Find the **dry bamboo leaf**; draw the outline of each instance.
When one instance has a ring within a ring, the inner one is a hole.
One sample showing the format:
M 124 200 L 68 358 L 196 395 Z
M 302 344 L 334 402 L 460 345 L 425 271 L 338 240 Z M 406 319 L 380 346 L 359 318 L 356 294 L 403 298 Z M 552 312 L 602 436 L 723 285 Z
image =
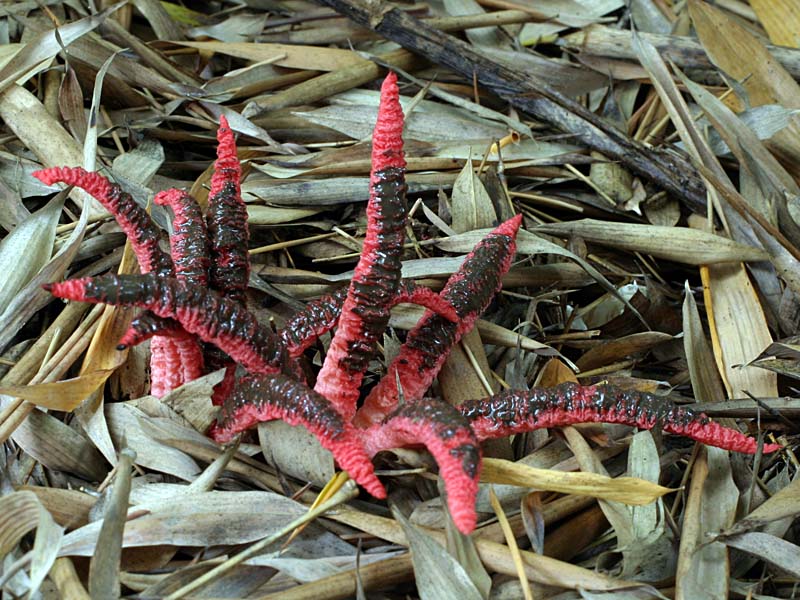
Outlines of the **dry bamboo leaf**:
M 800 577 L 800 547 L 776 536 L 760 532 L 750 532 L 717 539 L 729 546 L 756 556 L 786 572 L 792 577 L 796 578 Z
M 229 492 L 211 491 L 180 496 L 180 503 L 173 498 L 137 505 L 131 509 L 141 516 L 127 521 L 122 543 L 123 548 L 162 545 L 206 547 L 216 545 L 242 544 L 264 538 L 306 512 L 306 508 L 299 503 L 279 495 L 267 492 Z M 95 551 L 102 522 L 93 522 L 66 535 L 59 556 L 89 556 Z
M 671 335 L 660 332 L 651 331 L 638 333 L 603 342 L 593 347 L 581 356 L 576 364 L 581 371 L 588 371 L 617 361 L 629 356 L 646 352 L 658 345 L 674 339 Z
M 674 574 L 675 564 L 674 537 L 663 516 L 664 510 L 663 502 L 659 499 L 654 503 L 642 506 L 630 506 L 633 539 L 624 550 L 623 576 L 634 576 L 645 581 L 659 581 Z M 661 473 L 658 450 L 650 431 L 642 431 L 633 436 L 628 457 L 628 473 L 632 476 L 654 483 L 658 483 Z
M 89 569 L 89 593 L 94 598 L 120 598 L 120 586 L 119 573 L 120 569 L 123 532 L 125 528 L 131 484 L 131 471 L 136 454 L 127 448 L 122 448 L 116 467 L 116 474 L 110 496 L 104 506 L 104 514 L 97 540 L 97 545 L 91 559 Z
M 758 297 L 743 266 L 739 264 L 726 265 L 714 265 L 701 269 L 701 276 L 703 280 L 706 309 L 708 313 L 715 358 L 729 397 L 741 397 L 745 392 L 761 397 L 777 397 L 777 374 L 747 365 L 767 348 L 773 341 Z
M 18 80 L 22 83 L 48 65 L 46 63 L 74 41 L 99 26 L 111 14 L 124 4 L 119 3 L 102 12 L 44 32 L 29 40 L 0 71 L 0 91 L 4 90 Z
M 502 529 L 514 563 L 525 600 L 533 600 L 533 595 L 531 591 L 530 585 L 525 575 L 524 566 L 520 552 L 514 535 L 504 511 L 493 489 L 490 486 L 490 499 L 491 503 Z
M 323 211 L 325 207 L 317 208 L 290 208 L 266 206 L 250 205 L 247 207 L 248 215 L 248 222 L 253 226 L 277 225 L 288 223 L 313 216 Z
M 82 166 L 83 155 L 79 146 L 59 122 L 55 120 L 36 97 L 21 86 L 13 85 L 0 94 L 0 117 L 26 147 L 30 149 L 45 167 L 68 166 Z M 69 196 L 82 206 L 86 204 L 92 216 L 106 215 L 105 209 L 95 200 L 82 190 L 74 189 Z
M 82 491 L 30 485 L 32 486 L 21 486 L 18 491 L 28 491 L 34 493 L 45 508 L 53 517 L 56 522 L 67 529 L 73 529 L 84 525 L 89 522 L 90 511 L 98 499 Z
M 728 239 L 701 231 L 682 227 L 670 227 L 583 219 L 564 223 L 543 225 L 536 227 L 535 231 L 558 236 L 579 236 L 587 241 L 626 250 L 645 253 L 653 256 L 691 265 L 711 264 L 723 262 L 757 261 L 766 259 L 767 255 L 763 250 L 738 243 Z
M 705 447 L 696 460 L 681 535 L 678 570 L 676 576 L 676 600 L 693 600 L 704 597 L 713 598 L 722 598 L 728 595 L 729 576 L 727 551 L 723 543 L 717 542 L 705 544 L 707 534 L 729 527 L 734 518 L 739 493 L 731 477 L 730 463 L 727 452 L 713 447 Z
M 49 468 L 79 475 L 87 481 L 102 481 L 107 473 L 106 464 L 103 458 L 87 438 L 54 417 L 35 408 L 13 433 L 12 439 L 23 448 L 25 452 Z
M 406 115 L 404 130 L 404 139 L 452 146 L 452 142 L 474 142 L 482 149 L 489 146 L 492 141 L 504 137 L 507 132 L 507 125 L 477 115 L 466 109 L 441 104 L 426 100 L 416 103 L 411 99 L 401 96 L 400 101 Z M 370 91 L 353 90 L 335 96 L 336 104 L 310 111 L 292 113 L 311 122 L 333 129 L 355 139 L 364 139 L 371 135 L 373 122 L 377 114 L 379 93 Z M 554 148 L 564 148 L 558 144 Z M 408 111 L 413 107 L 413 112 Z
M 647 586 L 628 581 L 613 578 L 568 563 L 525 551 L 521 551 L 525 567 L 526 577 L 531 581 L 571 589 L 594 590 L 614 590 L 632 588 L 652 589 Z M 328 517 L 375 536 L 397 544 L 408 545 L 407 539 L 401 527 L 396 521 L 343 506 L 328 515 Z M 476 544 L 479 554 L 487 568 L 504 574 L 515 576 L 516 572 L 513 566 L 508 548 L 504 545 L 484 539 L 478 538 Z M 440 543 L 444 543 L 444 534 L 427 530 L 425 531 Z
M 146 427 L 154 421 L 140 410 L 126 403 L 113 403 L 105 406 L 105 415 L 112 439 L 118 447 L 128 446 L 137 454 L 136 464 L 158 471 L 164 472 L 187 481 L 192 481 L 201 470 L 195 461 L 183 452 L 160 442 L 153 437 L 152 430 Z
M 747 94 L 748 105 L 753 106 L 776 103 L 788 108 L 800 108 L 800 86 L 763 45 L 759 40 L 720 10 L 704 2 L 693 0 L 689 2 L 689 10 L 699 38 L 710 58 L 721 70 L 741 83 L 742 88 Z M 773 143 L 787 161 L 797 161 L 800 156 L 800 121 L 795 115 L 789 127 L 774 138 Z
M 266 463 L 302 481 L 308 481 L 323 487 L 333 476 L 335 472 L 335 466 L 333 455 L 322 447 L 314 436 L 306 428 L 301 426 L 293 427 L 282 421 L 273 421 L 258 424 L 259 441 Z
M 52 517 L 31 492 L 20 491 L 11 493 L 0 499 L 0 558 L 6 559 L 7 555 L 19 542 L 24 535 L 36 527 L 36 533 L 32 549 L 20 560 L 21 564 L 30 563 L 26 592 L 28 599 L 35 596 L 56 559 L 63 537 L 63 529 L 54 522 Z M 0 576 L 0 589 L 4 588 L 6 578 L 13 574 L 13 570 L 4 576 Z
M 32 404 L 46 409 L 70 412 L 82 403 L 88 394 L 94 391 L 105 382 L 113 370 L 98 370 L 85 373 L 77 377 L 55 382 L 14 386 L 0 386 L 0 394 L 21 398 Z
M 277 66 L 298 69 L 317 71 L 332 71 L 355 65 L 367 63 L 366 59 L 351 51 L 334 48 L 311 46 L 264 43 L 226 42 L 202 42 L 183 41 L 174 43 L 200 50 L 218 53 L 258 62 L 270 61 Z
M 797 516 L 800 512 L 800 478 L 796 477 L 790 484 L 780 490 L 745 517 L 732 526 L 726 533 L 734 534 L 761 527 L 774 521 Z
M 509 39 L 496 27 L 481 27 L 483 28 L 470 29 L 466 31 L 467 39 L 475 46 L 494 48 L 505 48 L 509 47 Z M 485 12 L 479 3 L 474 0 L 444 0 L 443 5 L 445 10 L 448 15 L 456 16 L 480 14 Z
M 498 220 L 492 201 L 479 177 L 474 173 L 471 162 L 467 162 L 462 170 L 453 185 L 451 201 L 452 227 L 458 234 L 476 229 L 490 227 Z
M 682 312 L 683 316 L 684 348 L 694 394 L 697 402 L 711 402 L 718 401 L 724 398 L 724 393 L 711 349 L 706 338 L 695 301 L 687 281 L 685 285 L 685 294 Z
M 521 463 L 516 463 L 499 459 L 485 458 L 481 475 L 481 482 L 515 485 L 543 490 L 584 495 L 636 505 L 645 505 L 674 490 L 640 479 L 629 477 L 612 478 L 594 473 L 582 472 L 574 473 L 535 468 Z
M 634 538 L 632 518 L 627 506 L 616 500 L 599 499 L 598 503 L 605 516 L 616 534 L 618 549 L 622 552 L 624 558 Z M 600 458 L 591 448 L 581 433 L 574 426 L 562 429 L 570 449 L 574 453 L 581 470 L 585 473 L 603 476 L 608 476 L 608 473 Z M 648 482 L 647 487 L 654 485 Z
M 82 210 L 81 216 L 68 240 L 62 246 L 58 253 L 47 262 L 41 269 L 14 298 L 0 319 L 0 350 L 5 349 L 12 339 L 34 314 L 52 300 L 51 295 L 41 288 L 42 284 L 51 282 L 60 279 L 75 256 L 84 237 L 89 217 L 89 210 Z
M 798 37 L 800 30 L 800 7 L 796 0 L 749 0 L 750 5 L 767 32 L 771 42 L 777 45 L 796 48 L 800 46 L 800 41 Z
M 625 4 L 623 0 L 541 0 L 535 4 L 536 11 L 547 17 L 540 23 L 529 23 L 525 25 L 519 35 L 523 45 L 533 45 L 539 40 L 570 27 L 584 27 L 601 19 L 603 15 L 616 10 Z
M 17 292 L 33 278 L 49 260 L 53 251 L 57 224 L 63 208 L 64 198 L 57 196 L 41 209 L 37 211 L 16 227 L 13 232 L 0 241 L 0 316 L 6 310 Z
M 411 550 L 418 593 L 423 600 L 449 600 L 455 598 L 462 598 L 466 600 L 482 600 L 482 596 L 462 567 L 442 546 L 424 532 L 409 522 L 396 507 L 392 507 L 393 515 L 402 528 Z

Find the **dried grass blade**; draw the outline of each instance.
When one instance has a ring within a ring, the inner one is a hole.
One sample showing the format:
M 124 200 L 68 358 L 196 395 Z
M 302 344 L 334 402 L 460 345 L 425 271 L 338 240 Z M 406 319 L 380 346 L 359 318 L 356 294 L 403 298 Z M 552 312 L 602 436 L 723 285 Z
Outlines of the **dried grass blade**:
M 500 459 L 485 458 L 480 481 L 488 483 L 507 484 L 563 493 L 583 495 L 635 505 L 646 505 L 674 490 L 641 479 L 630 477 L 611 478 L 607 476 L 588 472 L 575 473 L 536 468 L 520 463 L 515 463 Z
M 89 593 L 94 598 L 120 598 L 120 580 L 119 575 L 123 536 L 128 510 L 128 504 L 131 486 L 131 471 L 135 458 L 135 452 L 125 448 L 120 451 L 119 459 L 116 466 L 116 474 L 112 491 L 106 506 L 101 528 L 97 540 L 95 551 L 90 562 L 89 573 Z
M 704 232 L 683 227 L 671 227 L 581 219 L 577 221 L 538 226 L 535 230 L 540 232 L 558 236 L 576 235 L 581 237 L 587 241 L 626 250 L 648 254 L 653 256 L 691 265 L 710 264 L 722 262 L 756 261 L 767 259 L 767 254 L 761 249 L 744 245 L 725 238 Z M 524 237 L 518 251 L 524 252 Z
M 490 488 L 490 501 L 501 526 L 515 566 L 516 567 L 523 595 L 526 600 L 533 600 L 533 595 L 530 588 L 530 585 L 525 575 L 524 566 L 520 552 L 514 535 L 504 511 L 493 489 L 494 488 Z
M 52 517 L 31 492 L 21 491 L 9 494 L 0 499 L 0 558 L 5 559 L 7 554 L 19 543 L 24 535 L 36 527 L 36 533 L 32 549 L 18 560 L 10 564 L 6 561 L 0 581 L 0 590 L 4 587 L 6 582 L 16 573 L 17 569 L 22 568 L 29 563 L 28 588 L 27 599 L 37 595 L 39 588 L 53 565 L 62 541 L 63 529 L 56 524 Z
M 411 551 L 418 593 L 423 600 L 448 600 L 454 598 L 462 598 L 466 600 L 483 600 L 481 595 L 461 565 L 438 543 L 428 535 L 409 522 L 394 505 L 391 513 L 403 529 Z
M 729 578 L 727 554 L 724 544 L 717 542 L 703 545 L 707 533 L 728 527 L 732 523 L 735 513 L 738 490 L 732 481 L 728 453 L 716 448 L 704 447 L 699 453 L 692 469 L 692 478 L 685 512 L 678 556 L 675 596 L 676 600 L 693 600 L 699 597 L 724 597 L 728 595 Z

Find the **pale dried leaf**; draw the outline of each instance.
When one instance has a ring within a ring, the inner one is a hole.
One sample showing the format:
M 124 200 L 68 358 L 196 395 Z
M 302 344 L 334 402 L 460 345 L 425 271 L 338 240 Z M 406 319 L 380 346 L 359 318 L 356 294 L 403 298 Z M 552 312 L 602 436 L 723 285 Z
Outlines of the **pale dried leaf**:
M 213 491 L 185 495 L 177 504 L 173 498 L 137 505 L 130 510 L 142 515 L 127 522 L 122 542 L 122 548 L 164 545 L 205 547 L 215 545 L 248 543 L 268 536 L 305 512 L 305 507 L 285 497 L 267 492 L 227 492 Z M 93 522 L 66 535 L 59 556 L 89 556 L 94 552 L 102 522 Z
M 393 515 L 402 527 L 411 550 L 416 580 L 417 591 L 423 600 L 449 600 L 453 598 L 460 598 L 466 600 L 483 600 L 481 595 L 460 564 L 438 543 L 409 522 L 397 509 L 393 507 Z

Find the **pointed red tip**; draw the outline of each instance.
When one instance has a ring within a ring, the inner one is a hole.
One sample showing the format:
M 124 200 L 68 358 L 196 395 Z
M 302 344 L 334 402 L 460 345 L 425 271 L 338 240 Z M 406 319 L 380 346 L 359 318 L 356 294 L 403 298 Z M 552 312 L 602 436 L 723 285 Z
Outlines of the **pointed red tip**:
M 229 128 L 229 124 L 227 119 L 225 115 L 221 114 L 219 118 L 219 124 L 220 128 Z
M 55 178 L 53 173 L 51 169 L 43 169 L 32 172 L 32 176 L 38 179 L 47 185 L 51 185 L 55 182 Z
M 404 123 L 404 116 L 399 100 L 399 90 L 397 84 L 397 76 L 391 71 L 385 79 L 382 85 L 378 114 L 373 134 L 372 151 L 372 169 L 373 173 L 389 168 L 404 168 L 406 164 L 404 159 L 402 134 Z
M 518 214 L 503 223 L 495 229 L 494 233 L 502 235 L 506 235 L 513 238 L 517 235 L 519 229 L 522 223 L 523 214 Z
M 54 284 L 52 283 L 46 283 L 41 285 L 42 289 L 43 289 L 48 292 L 52 292 Z

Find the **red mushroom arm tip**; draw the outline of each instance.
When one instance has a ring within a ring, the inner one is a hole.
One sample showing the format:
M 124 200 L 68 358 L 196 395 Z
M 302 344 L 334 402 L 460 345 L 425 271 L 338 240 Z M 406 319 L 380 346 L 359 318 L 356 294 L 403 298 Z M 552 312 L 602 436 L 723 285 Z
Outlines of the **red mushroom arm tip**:
M 394 301 L 400 281 L 402 248 L 405 237 L 405 220 L 406 212 L 404 172 L 405 164 L 402 147 L 403 116 L 395 75 L 391 73 L 383 83 L 378 117 L 373 136 L 370 198 L 367 207 L 367 231 L 360 260 L 356 267 L 334 336 L 318 378 L 315 390 L 329 399 L 346 418 L 351 418 L 354 413 L 362 378 L 389 320 L 389 311 Z
M 516 250 L 516 234 L 521 223 L 521 214 L 502 224 L 480 242 L 466 258 L 459 270 L 450 278 L 440 295 L 455 308 L 459 316 L 459 323 L 452 323 L 437 314 L 427 313 L 419 323 L 408 335 L 398 355 L 388 368 L 386 376 L 372 389 L 356 417 L 356 426 L 363 426 L 378 422 L 397 406 L 399 396 L 397 384 L 398 379 L 406 401 L 413 402 L 421 398 L 430 386 L 453 347 L 466 332 L 470 331 L 481 314 L 485 311 L 501 284 L 502 277 L 508 270 Z
M 375 475 L 371 459 L 365 450 L 356 429 L 344 419 L 327 400 L 303 384 L 280 375 L 272 376 L 249 376 L 239 379 L 232 394 L 225 400 L 218 422 L 209 430 L 209 435 L 217 442 L 228 442 L 238 433 L 251 427 L 259 422 L 280 419 L 292 425 L 303 425 L 319 439 L 321 445 L 332 453 L 339 466 L 376 498 L 386 498 L 386 490 Z
M 200 208 L 195 199 L 183 190 L 171 189 L 157 193 L 153 201 L 158 205 L 171 207 L 173 214 L 173 233 L 170 237 L 171 254 L 175 272 L 175 277 L 193 284 L 203 286 L 207 285 L 210 262 L 208 244 L 208 237 L 204 217 Z
M 466 402 L 458 408 L 469 420 L 478 439 L 496 438 L 547 427 L 556 427 L 588 422 L 601 422 L 625 424 L 645 429 L 659 427 L 670 433 L 687 437 L 712 446 L 743 453 L 752 454 L 756 452 L 757 444 L 755 439 L 711 421 L 704 413 L 697 413 L 690 408 L 677 406 L 665 398 L 642 392 L 627 391 L 611 386 L 584 386 L 568 383 L 551 388 L 535 388 L 529 391 L 509 390 L 486 399 Z M 781 449 L 779 444 L 764 444 L 763 451 L 768 453 Z
M 481 462 L 481 454 L 477 439 L 467 421 L 457 409 L 442 401 L 427 399 L 404 405 L 379 425 L 375 425 L 362 432 L 368 452 L 373 455 L 381 450 L 418 444 L 424 444 L 439 464 L 439 472 L 445 484 L 449 508 L 453 519 L 460 531 L 468 535 L 474 528 L 476 523 L 475 503 Z
M 214 174 L 212 175 L 206 220 L 210 240 L 211 260 L 210 276 L 211 286 L 232 299 L 241 301 L 248 286 L 250 267 L 248 251 L 249 233 L 247 222 L 247 208 L 241 197 L 241 167 L 238 160 L 234 136 L 225 117 L 221 116 L 217 135 L 218 143 Z
M 168 257 L 158 246 L 159 232 L 145 210 L 136 203 L 130 195 L 122 191 L 120 187 L 96 172 L 89 172 L 79 167 L 55 167 L 34 172 L 33 176 L 48 185 L 62 183 L 75 186 L 85 191 L 100 202 L 114 217 L 129 240 L 143 272 L 154 272 L 168 277 L 172 272 L 172 266 Z
M 58 297 L 72 300 L 117 305 L 135 306 L 149 310 L 158 316 L 177 320 L 185 330 L 216 346 L 253 373 L 276 373 L 286 361 L 283 345 L 271 331 L 259 323 L 256 318 L 237 302 L 219 296 L 212 292 L 171 278 L 161 278 L 151 274 L 141 275 L 106 275 L 101 277 L 77 279 L 46 285 L 46 289 Z

